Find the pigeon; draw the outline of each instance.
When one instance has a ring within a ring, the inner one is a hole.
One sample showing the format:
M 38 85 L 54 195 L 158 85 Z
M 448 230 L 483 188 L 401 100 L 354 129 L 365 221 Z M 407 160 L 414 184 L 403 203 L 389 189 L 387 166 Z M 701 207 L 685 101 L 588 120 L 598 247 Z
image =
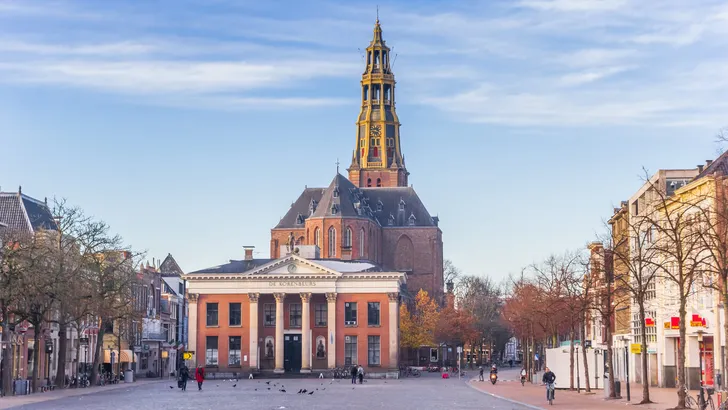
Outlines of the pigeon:
M 173 386 L 169 386 L 170 389 L 174 389 L 174 387 Z
M 270 385 L 270 381 L 266 381 L 266 384 L 269 385 Z
M 301 394 L 303 390 L 304 389 L 299 389 L 299 392 L 298 390 L 297 394 Z
M 268 386 L 267 390 L 271 390 L 270 386 L 269 388 Z
M 281 389 L 280 392 L 286 393 L 286 390 L 285 389 Z
M 307 394 L 312 395 L 314 394 L 314 391 L 312 391 Z
M 220 386 L 216 384 L 216 387 L 218 387 Z
M 257 388 L 253 389 L 256 391 L 257 391 Z
M 303 388 L 302 393 L 307 393 L 307 391 L 308 390 L 304 389 Z
M 231 386 L 235 388 L 237 385 L 238 384 L 233 384 L 235 385 Z

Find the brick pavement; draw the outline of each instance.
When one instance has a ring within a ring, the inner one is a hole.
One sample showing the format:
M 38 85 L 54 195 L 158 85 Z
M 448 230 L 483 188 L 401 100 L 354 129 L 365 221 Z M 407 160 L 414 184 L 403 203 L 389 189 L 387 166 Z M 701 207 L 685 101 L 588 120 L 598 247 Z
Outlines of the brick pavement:
M 8 409 L 14 407 L 46 402 L 52 401 L 64 398 L 79 396 L 124 389 L 129 389 L 148 385 L 156 383 L 169 382 L 169 379 L 140 379 L 132 383 L 123 383 L 84 388 L 59 389 L 47 392 L 16 396 L 7 396 L 0 398 L 0 409 Z
M 469 382 L 471 387 L 494 397 L 501 398 L 536 408 L 549 408 L 545 395 L 545 386 L 527 383 L 524 387 L 517 381 L 505 381 L 515 379 L 507 372 L 498 372 L 505 373 L 503 380 L 499 379 L 497 385 L 493 385 L 486 379 L 485 383 L 477 381 L 477 376 Z M 574 391 L 556 390 L 554 404 L 563 409 L 575 409 L 606 410 L 623 408 L 627 405 L 635 405 L 641 401 L 642 395 L 642 386 L 638 384 L 630 384 L 631 396 L 631 402 L 626 402 L 626 389 L 622 386 L 622 399 L 605 399 L 604 390 L 596 390 L 595 394 L 578 393 Z M 677 404 L 677 394 L 675 389 L 650 387 L 650 398 L 655 403 L 639 406 L 639 410 L 664 410 L 672 408 Z M 697 392 L 691 391 L 691 395 L 695 396 Z M 717 399 L 715 395 L 714 399 L 717 408 Z

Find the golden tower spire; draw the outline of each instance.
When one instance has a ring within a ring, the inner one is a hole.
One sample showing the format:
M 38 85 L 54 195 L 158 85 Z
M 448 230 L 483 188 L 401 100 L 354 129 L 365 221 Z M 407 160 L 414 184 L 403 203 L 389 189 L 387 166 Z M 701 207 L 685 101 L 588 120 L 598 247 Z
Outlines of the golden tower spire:
M 391 51 L 383 39 L 377 8 L 377 19 L 374 27 L 372 40 L 366 50 L 366 65 L 361 81 L 361 108 L 357 123 L 356 146 L 353 153 L 351 166 L 348 168 L 350 181 L 360 187 L 388 187 L 407 186 L 408 176 L 400 146 L 400 125 L 395 107 L 395 80 L 391 68 Z

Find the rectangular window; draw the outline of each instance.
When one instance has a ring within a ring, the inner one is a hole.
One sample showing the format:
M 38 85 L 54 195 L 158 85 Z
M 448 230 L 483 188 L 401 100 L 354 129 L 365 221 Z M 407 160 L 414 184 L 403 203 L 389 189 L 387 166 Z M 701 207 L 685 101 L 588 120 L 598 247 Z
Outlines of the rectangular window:
M 354 326 L 357 324 L 357 302 L 345 302 L 345 325 Z
M 264 304 L 264 326 L 273 327 L 276 325 L 276 305 L 273 303 Z
M 218 326 L 218 303 L 206 303 L 206 326 Z
M 323 327 L 327 326 L 327 304 L 315 304 L 315 326 L 319 327 Z
M 241 366 L 241 336 L 230 336 L 229 339 L 229 345 L 228 364 L 232 366 Z
M 368 302 L 368 326 L 380 326 L 380 302 Z
M 206 336 L 206 344 L 205 349 L 206 347 L 205 362 L 206 366 L 218 366 L 218 336 Z
M 369 366 L 376 366 L 380 365 L 380 336 L 368 336 L 368 362 Z
M 345 336 L 345 365 L 350 366 L 357 363 L 357 336 Z
M 241 303 L 229 303 L 229 326 L 242 326 L 242 320 Z
M 300 328 L 302 324 L 302 307 L 300 303 L 293 303 L 289 305 L 289 326 L 292 328 Z

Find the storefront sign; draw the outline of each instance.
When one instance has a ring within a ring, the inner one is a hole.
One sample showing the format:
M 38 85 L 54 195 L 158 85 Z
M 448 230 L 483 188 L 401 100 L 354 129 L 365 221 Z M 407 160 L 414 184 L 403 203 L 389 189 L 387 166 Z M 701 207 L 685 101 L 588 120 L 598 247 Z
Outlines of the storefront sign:
M 680 318 L 678 317 L 671 317 L 671 322 L 670 320 L 671 327 L 669 328 L 674 329 L 679 329 L 680 323 Z
M 706 327 L 706 320 L 699 315 L 697 314 L 693 314 L 690 322 L 690 326 L 693 327 Z
M 185 351 L 187 352 L 183 352 L 183 359 L 186 360 L 192 360 L 194 353 L 195 352 L 189 351 Z
M 642 345 L 638 343 L 632 343 L 634 344 L 630 344 L 630 352 L 634 354 L 640 354 L 642 351 Z
M 269 282 L 268 286 L 271 287 L 315 287 L 317 282 L 309 281 L 278 281 L 276 282 Z
M 161 358 L 166 359 L 169 357 L 169 352 L 167 350 L 163 350 L 161 353 Z
M 671 329 L 671 322 L 667 321 L 665 322 L 664 323 L 664 329 Z
M 652 318 L 645 318 L 645 326 L 648 327 L 655 327 L 655 320 Z

